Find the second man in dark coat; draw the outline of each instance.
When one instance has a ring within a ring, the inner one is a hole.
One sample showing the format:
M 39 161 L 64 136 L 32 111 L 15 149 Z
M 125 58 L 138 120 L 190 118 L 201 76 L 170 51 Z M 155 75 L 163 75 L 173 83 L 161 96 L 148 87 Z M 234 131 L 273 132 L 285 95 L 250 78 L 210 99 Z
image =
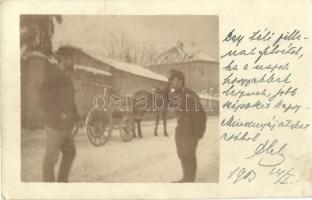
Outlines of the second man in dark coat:
M 196 177 L 197 163 L 196 151 L 197 149 L 198 141 L 202 138 L 205 131 L 206 121 L 206 115 L 200 102 L 197 94 L 191 90 L 184 87 L 185 79 L 184 75 L 181 71 L 173 70 L 169 76 L 169 80 L 172 90 L 170 95 L 171 97 L 176 96 L 174 97 L 179 101 L 173 100 L 179 103 L 175 108 L 177 117 L 177 122 L 175 138 L 177 151 L 178 156 L 181 162 L 183 173 L 183 177 L 179 180 L 174 182 L 194 182 Z

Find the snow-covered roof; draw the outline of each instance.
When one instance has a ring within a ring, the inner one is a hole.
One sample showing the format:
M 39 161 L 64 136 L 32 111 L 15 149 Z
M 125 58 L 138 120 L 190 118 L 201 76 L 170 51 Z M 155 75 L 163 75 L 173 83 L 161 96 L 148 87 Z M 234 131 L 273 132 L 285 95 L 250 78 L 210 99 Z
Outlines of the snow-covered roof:
M 49 60 L 49 57 L 41 52 L 39 51 L 32 51 L 27 53 L 26 53 L 22 55 L 22 59 L 27 59 L 31 57 L 37 57 L 42 58 L 48 60 Z
M 218 61 L 210 56 L 204 52 L 200 50 L 196 51 L 191 53 L 191 58 L 187 61 L 193 61 L 198 60 L 203 61 L 218 62 Z
M 169 81 L 167 77 L 156 73 L 139 65 L 129 63 L 112 59 L 107 57 L 98 55 L 99 54 L 92 53 L 87 50 L 82 50 L 85 52 L 96 59 L 118 70 L 119 70 L 132 74 L 147 78 L 161 81 L 165 82 Z
M 190 43 L 192 44 L 187 43 L 183 43 L 179 41 L 178 41 L 176 45 L 158 56 L 156 60 L 156 64 L 163 64 L 177 62 L 184 62 L 199 61 L 218 62 L 216 59 L 208 55 L 207 53 L 200 49 L 196 43 Z
M 154 72 L 142 66 L 125 62 L 112 59 L 105 56 L 103 56 L 93 51 L 91 51 L 86 47 L 82 45 L 73 45 L 69 43 L 67 46 L 71 46 L 89 55 L 95 59 L 110 66 L 115 69 L 146 78 L 157 80 L 164 82 L 168 82 L 168 78 L 167 77 L 160 74 Z
M 111 73 L 106 71 L 102 69 L 95 68 L 90 66 L 86 66 L 78 65 L 77 64 L 74 66 L 74 70 L 81 70 L 85 71 L 90 72 L 97 75 L 98 74 L 108 76 L 112 76 L 112 74 Z
M 219 61 L 209 55 L 204 51 L 201 49 L 197 43 L 182 43 L 182 46 L 180 51 L 184 52 L 186 55 L 187 56 L 186 61 L 192 61 L 199 60 L 206 61 L 217 62 Z M 179 48 L 179 45 L 176 46 Z

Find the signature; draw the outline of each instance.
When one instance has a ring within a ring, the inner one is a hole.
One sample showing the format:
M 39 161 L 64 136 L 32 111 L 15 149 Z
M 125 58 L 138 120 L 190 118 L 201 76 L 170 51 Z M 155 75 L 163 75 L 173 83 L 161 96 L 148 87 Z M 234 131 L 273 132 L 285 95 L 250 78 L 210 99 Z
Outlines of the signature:
M 278 140 L 276 139 L 272 141 L 268 140 L 267 139 L 264 143 L 260 143 L 257 147 L 252 155 L 246 158 L 246 159 L 250 159 L 254 157 L 263 156 L 259 159 L 258 164 L 259 166 L 270 167 L 278 166 L 278 165 L 282 164 L 285 160 L 285 156 L 283 152 L 287 146 L 289 144 L 287 143 L 286 143 L 282 145 L 278 145 Z

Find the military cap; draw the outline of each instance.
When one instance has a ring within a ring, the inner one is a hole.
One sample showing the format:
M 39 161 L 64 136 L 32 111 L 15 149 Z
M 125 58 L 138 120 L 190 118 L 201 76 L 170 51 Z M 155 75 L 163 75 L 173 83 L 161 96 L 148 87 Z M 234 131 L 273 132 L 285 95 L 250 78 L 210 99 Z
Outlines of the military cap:
M 184 73 L 178 70 L 176 70 L 172 69 L 171 71 L 170 69 L 169 76 L 169 80 L 174 79 L 172 78 L 176 77 L 181 80 L 182 80 L 184 84 L 185 80 L 185 76 Z
M 61 46 L 61 48 L 60 46 L 56 52 L 56 56 L 58 60 L 61 57 L 72 57 L 74 56 L 75 48 L 70 46 Z

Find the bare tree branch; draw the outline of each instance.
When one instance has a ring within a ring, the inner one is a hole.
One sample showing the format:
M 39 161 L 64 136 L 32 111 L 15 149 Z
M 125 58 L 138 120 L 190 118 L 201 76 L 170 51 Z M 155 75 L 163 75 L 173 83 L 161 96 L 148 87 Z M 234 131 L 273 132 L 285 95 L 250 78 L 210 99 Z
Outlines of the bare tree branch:
M 154 45 L 144 43 L 136 41 L 130 38 L 126 33 L 119 30 L 118 30 L 108 33 L 107 43 L 106 41 L 105 46 L 105 48 L 106 56 L 123 61 L 132 63 L 137 64 L 144 65 L 153 64 L 154 61 L 157 56 L 160 52 L 158 48 Z

